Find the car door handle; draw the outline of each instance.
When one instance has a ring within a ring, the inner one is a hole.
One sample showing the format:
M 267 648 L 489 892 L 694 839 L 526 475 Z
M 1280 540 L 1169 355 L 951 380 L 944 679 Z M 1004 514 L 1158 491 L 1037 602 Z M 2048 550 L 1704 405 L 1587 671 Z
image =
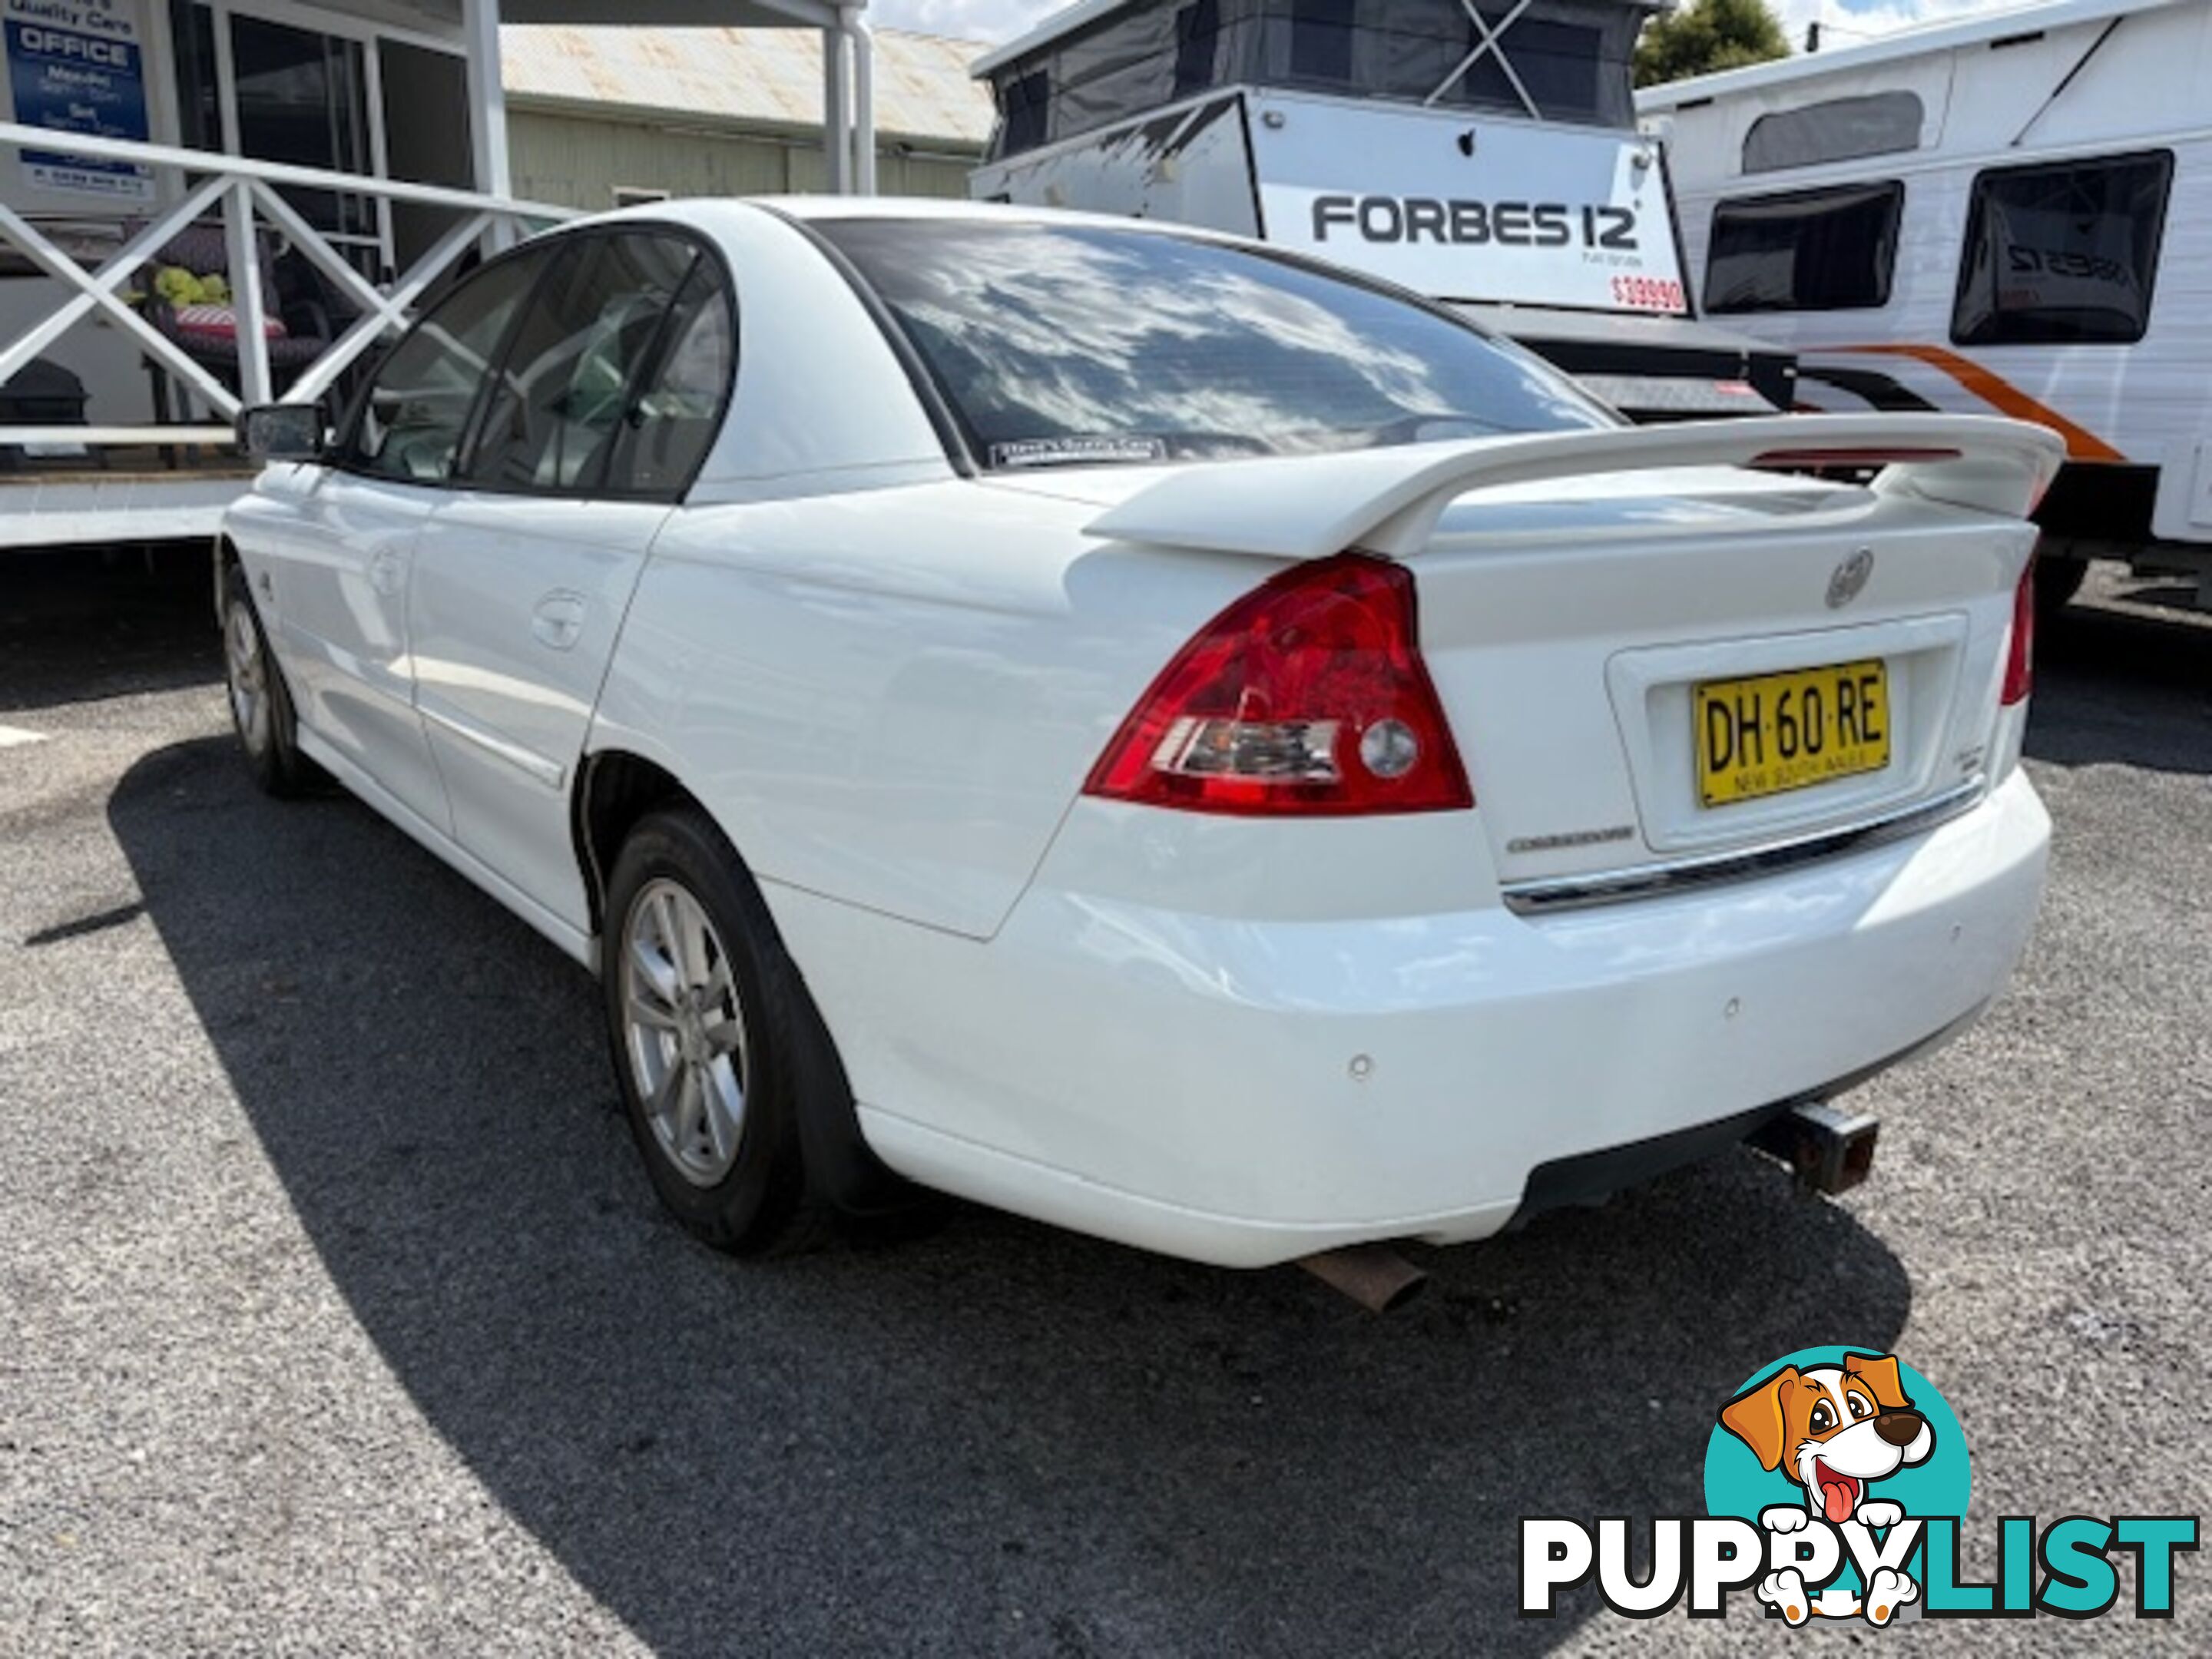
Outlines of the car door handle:
M 404 568 L 400 556 L 387 550 L 376 552 L 370 560 L 368 572 L 371 586 L 378 594 L 387 597 L 396 595 L 404 586 Z
M 532 633 L 540 642 L 555 650 L 565 651 L 573 647 L 582 635 L 587 604 L 582 595 L 566 591 L 550 593 L 540 599 L 533 610 Z

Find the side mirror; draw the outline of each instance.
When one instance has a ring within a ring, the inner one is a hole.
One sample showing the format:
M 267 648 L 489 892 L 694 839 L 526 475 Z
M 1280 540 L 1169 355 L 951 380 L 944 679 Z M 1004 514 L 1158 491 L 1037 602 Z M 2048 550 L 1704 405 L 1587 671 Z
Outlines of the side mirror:
M 322 457 L 327 447 L 328 415 L 320 402 L 314 404 L 274 404 L 250 407 L 240 412 L 235 426 L 240 447 L 255 461 L 310 461 Z

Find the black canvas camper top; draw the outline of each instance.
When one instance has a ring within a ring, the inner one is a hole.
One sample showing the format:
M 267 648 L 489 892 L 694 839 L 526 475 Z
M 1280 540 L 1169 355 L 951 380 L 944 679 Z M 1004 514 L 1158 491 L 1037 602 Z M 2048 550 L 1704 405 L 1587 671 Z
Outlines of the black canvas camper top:
M 1631 64 L 1635 38 L 1657 0 L 1085 0 L 976 62 L 975 74 L 991 82 L 1000 118 L 991 151 L 994 160 L 1013 155 L 1221 88 L 1243 85 L 1313 91 L 1587 126 L 1634 130 Z

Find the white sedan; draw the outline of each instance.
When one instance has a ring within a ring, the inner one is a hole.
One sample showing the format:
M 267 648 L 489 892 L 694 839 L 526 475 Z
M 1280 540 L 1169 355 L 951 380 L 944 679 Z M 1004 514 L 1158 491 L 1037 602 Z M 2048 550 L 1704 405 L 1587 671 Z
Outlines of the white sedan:
M 218 550 L 233 712 L 256 775 L 278 793 L 324 770 L 596 972 L 637 1145 L 667 1206 L 713 1244 L 759 1250 L 825 1214 L 893 1206 L 914 1182 L 1159 1252 L 1248 1267 L 1379 1241 L 1475 1239 L 1532 1208 L 1619 1185 L 1750 1134 L 1960 1028 L 2004 985 L 2038 907 L 2049 821 L 2018 763 L 2029 679 L 2031 508 L 2059 459 L 2040 428 L 1954 416 L 1791 417 L 1630 429 L 1538 362 L 1416 297 L 1257 245 L 1160 225 L 955 204 L 816 200 L 687 202 L 574 225 L 489 261 L 428 310 L 334 422 L 295 407 L 252 411 L 248 439 L 271 464 L 228 518 Z

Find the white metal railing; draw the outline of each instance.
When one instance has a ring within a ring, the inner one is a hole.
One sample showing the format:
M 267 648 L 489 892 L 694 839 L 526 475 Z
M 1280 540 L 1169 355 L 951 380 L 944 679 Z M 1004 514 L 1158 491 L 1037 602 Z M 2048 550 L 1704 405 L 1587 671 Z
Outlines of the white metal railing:
M 283 394 L 286 401 L 312 402 L 385 333 L 404 324 L 414 303 L 480 238 L 500 245 L 547 223 L 577 216 L 576 210 L 455 189 L 259 161 L 225 154 L 77 134 L 0 121 L 0 149 L 31 148 L 160 169 L 185 182 L 173 202 L 149 209 L 151 217 L 95 269 L 89 269 L 18 211 L 0 203 L 0 239 L 64 289 L 52 310 L 0 338 L 0 386 L 3 386 L 65 332 L 97 317 L 129 332 L 151 359 L 228 423 L 245 406 L 274 400 L 266 327 L 270 296 L 262 292 L 261 227 L 280 233 L 360 314 L 307 366 Z M 223 222 L 238 357 L 236 393 L 122 296 L 132 276 L 180 232 L 219 213 Z M 382 288 L 371 282 L 278 191 L 288 185 L 456 211 L 459 219 L 404 271 Z M 150 426 L 0 425 L 0 444 L 226 445 L 234 441 L 232 426 L 157 422 Z

